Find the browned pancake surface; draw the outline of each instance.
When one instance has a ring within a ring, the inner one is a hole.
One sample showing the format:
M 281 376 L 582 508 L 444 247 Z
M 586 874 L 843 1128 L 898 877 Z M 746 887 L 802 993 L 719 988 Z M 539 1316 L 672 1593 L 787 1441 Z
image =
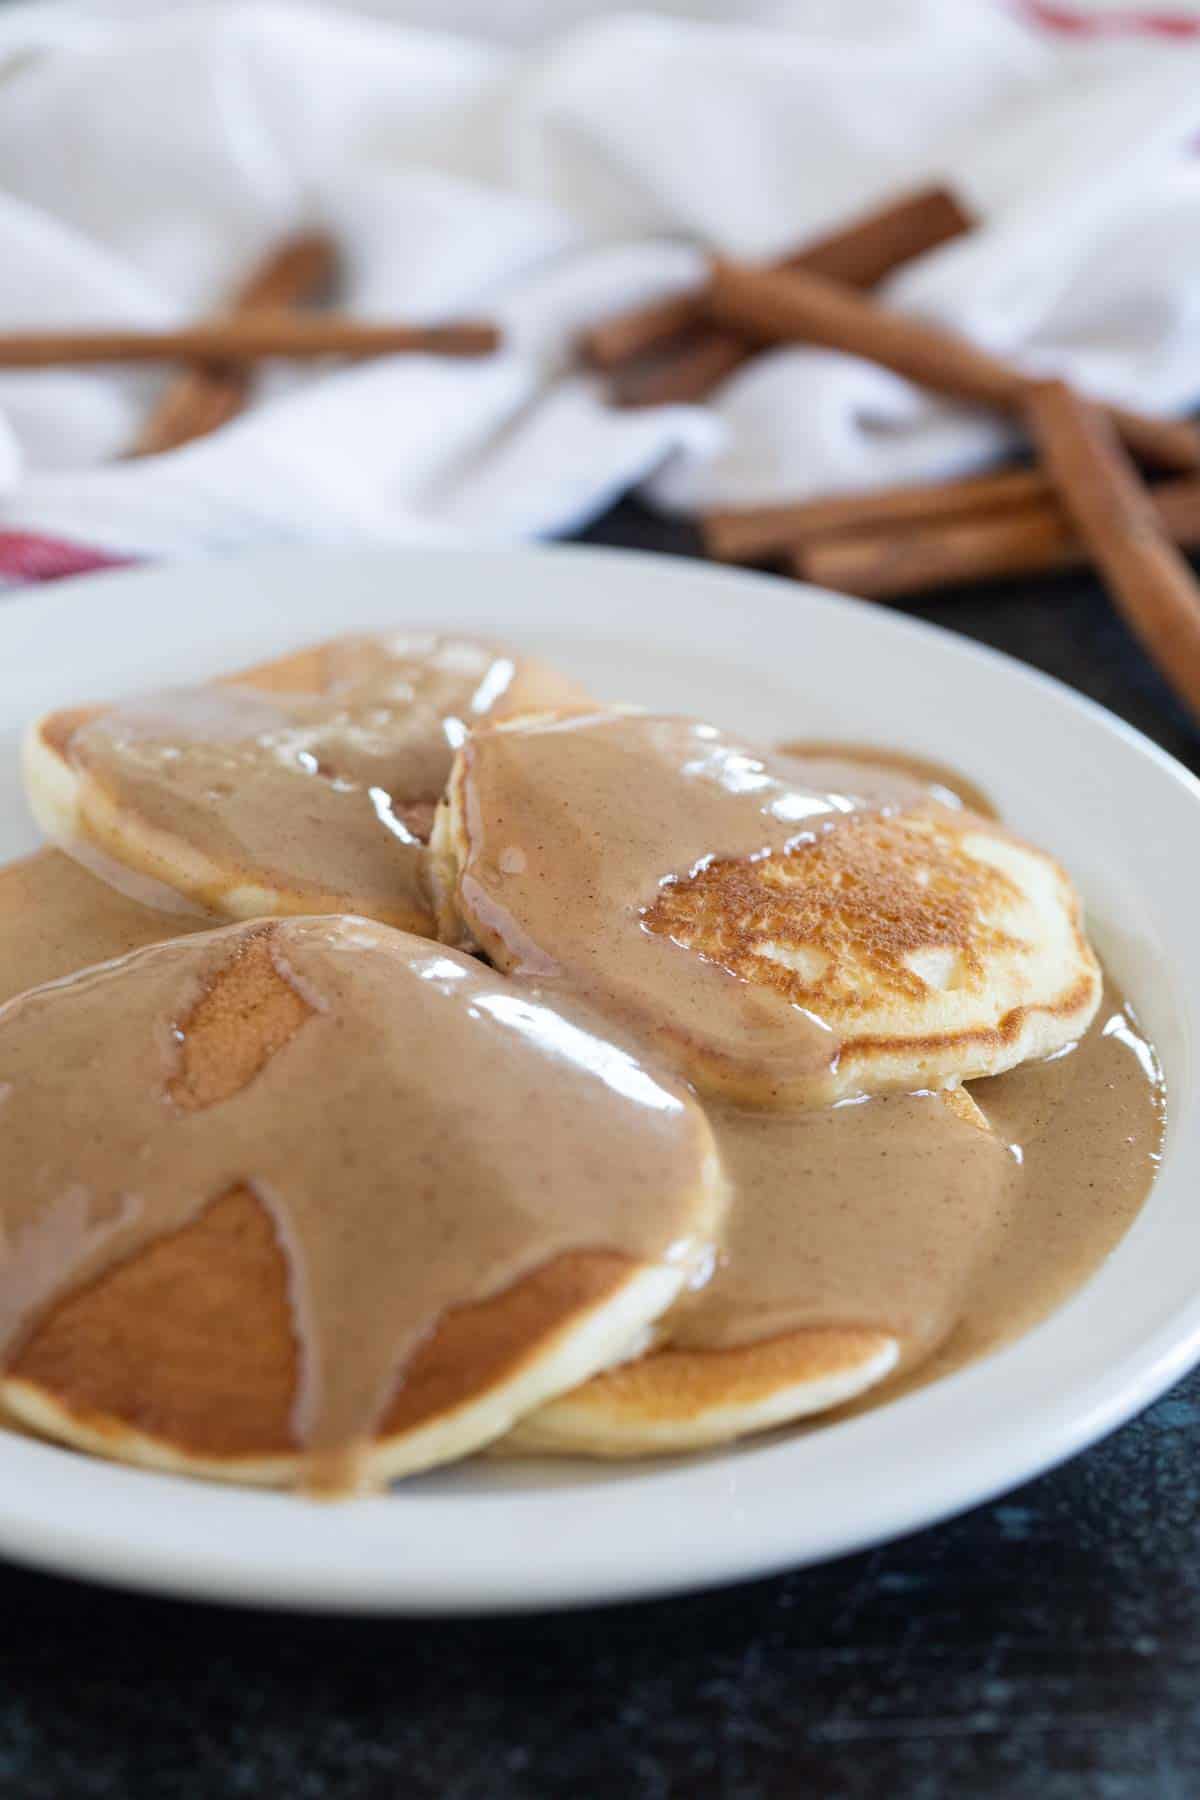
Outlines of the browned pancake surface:
M 912 964 L 922 951 L 935 950 L 953 961 L 953 986 L 984 988 L 991 954 L 1016 947 L 1016 939 L 992 921 L 1020 897 L 1014 883 L 998 868 L 962 856 L 963 821 L 957 817 L 895 817 L 865 813 L 841 821 L 836 829 L 791 851 L 748 860 L 715 859 L 694 874 L 665 882 L 644 915 L 645 926 L 747 980 L 776 990 L 789 1002 L 841 1023 L 879 1005 L 881 997 L 922 1002 L 929 986 Z

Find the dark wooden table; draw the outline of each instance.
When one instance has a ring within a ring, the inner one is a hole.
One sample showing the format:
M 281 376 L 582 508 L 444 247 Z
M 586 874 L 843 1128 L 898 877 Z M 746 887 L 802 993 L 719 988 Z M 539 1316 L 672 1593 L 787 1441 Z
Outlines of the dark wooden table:
M 1034 1800 L 1191 1800 L 1200 1790 L 1200 1377 L 1192 1377 L 1118 1435 L 1038 1482 L 946 1526 L 816 1570 L 681 1600 L 561 1616 L 439 1623 L 295 1619 L 131 1597 L 0 1567 L 0 1800 L 268 1795 L 274 1800 L 608 1800 L 810 1800 L 985 1800 L 992 1795 Z M 1090 577 L 947 596 L 909 610 L 1022 657 L 1109 706 L 1197 768 L 1200 740 L 1109 611 Z M 694 554 L 693 534 L 623 506 L 587 534 L 589 540 Z

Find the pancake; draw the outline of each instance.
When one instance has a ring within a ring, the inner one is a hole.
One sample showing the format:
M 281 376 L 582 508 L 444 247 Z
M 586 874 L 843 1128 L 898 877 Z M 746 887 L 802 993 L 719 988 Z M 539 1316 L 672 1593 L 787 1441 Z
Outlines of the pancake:
M 886 1097 L 815 1112 L 784 1113 L 719 1107 L 711 1115 L 732 1193 L 719 1266 L 705 1289 L 685 1296 L 657 1327 L 658 1348 L 601 1374 L 521 1421 L 503 1447 L 505 1451 L 619 1457 L 670 1453 L 718 1445 L 829 1410 L 867 1392 L 896 1371 L 917 1366 L 955 1330 L 967 1301 L 973 1276 L 1005 1228 L 1013 1205 L 1016 1164 L 965 1090 Z
M 894 1371 L 899 1347 L 887 1334 L 861 1329 L 814 1328 L 749 1346 L 720 1350 L 662 1348 L 612 1369 L 525 1417 L 494 1450 L 503 1456 L 579 1456 L 614 1459 L 676 1454 L 724 1445 L 828 1411 L 869 1391 Z
M 1085 1029 L 1100 999 L 1101 972 L 1082 931 L 1080 900 L 1058 865 L 999 824 L 937 798 L 926 783 L 896 770 L 762 752 L 700 722 L 672 717 L 592 713 L 512 723 L 468 740 L 458 755 L 432 843 L 441 932 L 447 941 L 480 947 L 495 965 L 552 993 L 573 992 L 637 1036 L 707 1094 L 760 1106 L 823 1105 L 857 1095 L 932 1088 L 999 1072 L 1071 1043 Z
M 116 1459 L 205 1476 L 345 1492 L 462 1456 L 505 1432 L 520 1415 L 629 1352 L 709 1257 L 724 1195 L 709 1125 L 693 1099 L 590 1031 L 583 1017 L 545 1007 L 475 961 L 365 919 L 321 917 L 232 926 L 162 943 L 30 992 L 0 1007 L 0 1239 L 0 1345 L 5 1346 L 2 1400 L 20 1420 L 67 1443 Z
M 433 930 L 425 879 L 426 839 L 457 747 L 472 727 L 519 712 L 578 700 L 579 689 L 548 666 L 478 639 L 395 632 L 347 637 L 292 654 L 230 683 L 179 688 L 106 707 L 61 710 L 36 721 L 25 743 L 25 780 L 33 812 L 50 837 L 137 894 L 234 918 L 354 911 L 424 935 Z
M 34 987 L 171 936 L 189 923 L 140 904 L 88 873 L 79 863 L 56 850 L 45 849 L 0 868 L 0 1004 Z M 8 1429 L 29 1430 L 5 1410 L 0 1391 L 0 1419 Z

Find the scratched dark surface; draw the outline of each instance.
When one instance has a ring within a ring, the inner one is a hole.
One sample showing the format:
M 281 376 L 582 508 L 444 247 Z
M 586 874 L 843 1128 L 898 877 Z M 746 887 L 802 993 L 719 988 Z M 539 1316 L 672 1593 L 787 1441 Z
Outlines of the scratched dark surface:
M 1018 1796 L 1038 1800 L 1191 1800 L 1200 1790 L 1200 1377 L 1192 1377 L 1123 1431 L 1056 1472 L 952 1523 L 820 1569 L 685 1599 L 545 1618 L 442 1622 L 327 1621 L 249 1614 L 126 1596 L 0 1566 L 0 1800 L 268 1795 L 283 1800 L 593 1800 L 768 1800 L 929 1800 Z M 1197 768 L 1200 742 L 1086 576 L 950 596 L 908 609 L 1023 657 L 1113 708 Z M 693 535 L 624 506 L 586 535 L 593 540 L 692 554 Z

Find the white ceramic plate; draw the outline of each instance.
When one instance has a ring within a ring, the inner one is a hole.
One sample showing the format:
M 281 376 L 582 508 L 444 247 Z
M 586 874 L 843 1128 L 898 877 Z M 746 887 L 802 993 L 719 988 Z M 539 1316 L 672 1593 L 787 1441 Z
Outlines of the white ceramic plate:
M 36 843 L 19 788 L 15 755 L 22 724 L 45 707 L 218 673 L 351 626 L 439 623 L 502 633 L 558 661 L 604 696 L 707 715 L 766 741 L 794 734 L 895 744 L 954 764 L 983 785 L 1016 825 L 1060 855 L 1085 891 L 1094 935 L 1164 1056 L 1172 1103 L 1165 1166 L 1145 1212 L 1108 1264 L 1071 1303 L 1009 1350 L 864 1417 L 699 1458 L 648 1464 L 469 1465 L 412 1482 L 386 1497 L 338 1506 L 131 1471 L 0 1432 L 0 1551 L 45 1567 L 175 1593 L 296 1607 L 418 1612 L 534 1607 L 647 1595 L 749 1576 L 828 1557 L 925 1525 L 1020 1482 L 1118 1426 L 1200 1359 L 1200 1102 L 1193 1070 L 1200 1005 L 1200 785 L 1171 759 L 1108 714 L 1005 658 L 881 610 L 766 578 L 624 553 L 562 551 L 269 553 L 228 561 L 87 578 L 0 604 L 0 859 Z

